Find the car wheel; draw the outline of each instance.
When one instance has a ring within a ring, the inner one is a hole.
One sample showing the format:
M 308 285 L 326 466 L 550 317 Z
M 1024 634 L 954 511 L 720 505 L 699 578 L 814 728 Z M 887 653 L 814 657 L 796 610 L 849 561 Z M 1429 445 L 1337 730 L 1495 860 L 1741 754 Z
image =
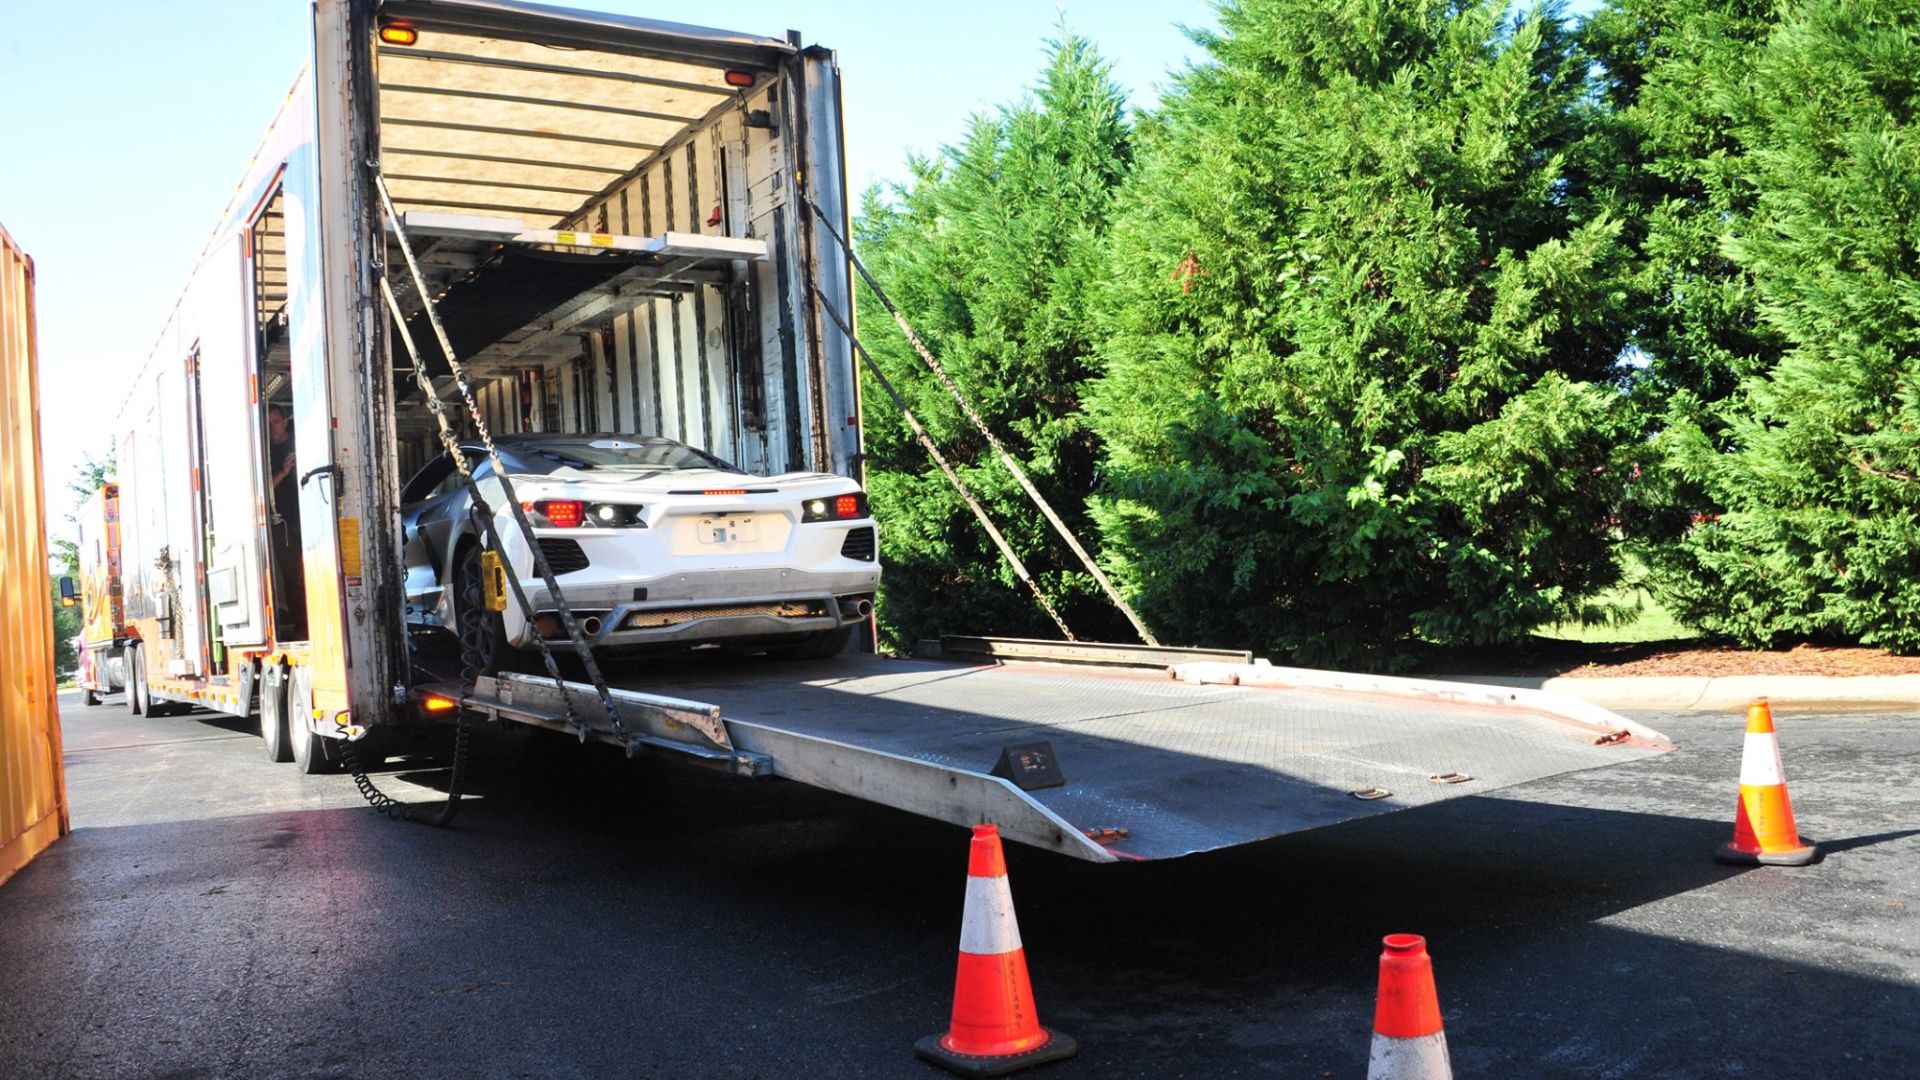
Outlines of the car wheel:
M 286 716 L 291 758 L 298 772 L 307 775 L 316 775 L 333 771 L 333 755 L 326 739 L 314 732 L 312 725 L 313 714 L 310 670 L 304 667 L 295 667 L 289 672 L 286 690 Z
M 272 762 L 284 763 L 294 760 L 289 740 L 286 715 L 286 670 L 281 664 L 271 664 L 262 677 L 260 693 L 260 729 L 267 757 Z
M 767 655 L 778 659 L 809 660 L 830 658 L 838 655 L 846 649 L 858 624 L 853 624 L 834 630 L 820 631 L 805 636 L 793 645 L 770 648 Z
M 507 645 L 503 619 L 499 613 L 486 610 L 482 583 L 481 560 L 482 548 L 477 542 L 463 549 L 456 568 L 454 618 L 454 630 L 461 644 L 463 664 L 470 634 L 477 635 L 472 644 L 480 656 L 483 673 L 497 672 L 513 650 Z M 478 627 L 468 627 L 467 620 L 469 611 L 478 613 Z

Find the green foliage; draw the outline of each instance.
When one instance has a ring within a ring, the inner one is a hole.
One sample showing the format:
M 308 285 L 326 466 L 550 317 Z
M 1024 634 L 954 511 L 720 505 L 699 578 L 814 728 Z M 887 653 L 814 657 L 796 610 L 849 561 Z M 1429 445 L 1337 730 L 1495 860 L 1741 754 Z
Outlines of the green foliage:
M 1622 223 L 1592 196 L 1584 59 L 1548 8 L 1508 23 L 1498 2 L 1242 0 L 1221 6 L 1221 33 L 1200 36 L 1213 61 L 1187 72 L 1158 115 L 1140 125 L 1141 161 L 1117 209 L 1099 302 L 1105 374 L 1089 397 L 1090 425 L 1107 444 L 1105 488 L 1093 506 L 1113 565 L 1167 637 L 1280 651 L 1305 662 L 1393 666 L 1418 639 L 1456 643 L 1510 642 L 1538 623 L 1581 614 L 1581 598 L 1613 582 L 1608 520 L 1621 483 L 1610 459 L 1627 417 L 1613 377 L 1626 294 Z
M 89 453 L 83 452 L 83 459 L 68 482 L 68 489 L 72 496 L 72 504 L 75 509 L 96 497 L 101 487 L 114 476 L 115 468 L 114 454 L 110 451 L 105 459 L 96 459 Z M 55 564 L 61 568 L 60 573 L 71 576 L 78 575 L 78 553 L 75 540 L 54 537 L 50 544 L 50 555 Z M 65 516 L 70 523 L 77 520 L 70 510 Z
M 1744 380 L 1735 394 L 1663 435 L 1676 472 L 1724 510 L 1660 552 L 1664 582 L 1683 619 L 1757 645 L 1785 635 L 1838 635 L 1905 651 L 1920 650 L 1920 144 L 1911 127 L 1920 97 L 1920 12 L 1909 2 L 1828 0 L 1804 5 L 1785 19 L 1756 56 L 1749 79 L 1720 99 L 1742 148 L 1734 165 L 1752 188 L 1751 209 L 1730 219 L 1721 253 L 1750 277 L 1761 323 L 1785 343 L 1778 362 Z
M 80 612 L 78 607 L 68 608 L 61 605 L 57 577 L 50 577 L 50 593 L 53 615 L 54 670 L 59 674 L 77 669 L 78 659 L 75 638 L 81 633 Z
M 1131 165 L 1123 96 L 1089 42 L 1069 35 L 1054 45 L 1034 95 L 994 116 L 975 117 L 963 142 L 934 160 L 915 161 L 912 183 L 869 193 L 855 227 L 858 251 L 968 398 L 1071 526 L 1087 534 L 1084 502 L 1093 486 L 1096 445 L 1078 413 L 1092 348 L 1087 296 L 1101 269 L 1098 253 L 1113 192 Z M 944 632 L 1058 635 L 918 443 L 883 390 L 870 377 L 865 388 L 869 492 L 883 527 L 883 629 L 899 643 Z M 863 341 L 1077 632 L 1090 637 L 1125 633 L 1124 627 L 943 388 L 924 369 L 884 308 L 863 290 L 859 306 Z

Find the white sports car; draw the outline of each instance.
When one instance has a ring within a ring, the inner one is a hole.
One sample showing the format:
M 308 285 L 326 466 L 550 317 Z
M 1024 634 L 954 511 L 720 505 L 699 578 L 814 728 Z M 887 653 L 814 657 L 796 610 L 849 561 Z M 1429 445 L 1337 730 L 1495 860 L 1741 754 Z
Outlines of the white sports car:
M 680 645 L 727 641 L 792 656 L 821 657 L 841 652 L 856 627 L 870 616 L 879 577 L 876 530 L 863 491 L 847 476 L 797 472 L 764 478 L 742 472 L 709 454 L 670 439 L 624 434 L 521 434 L 495 437 L 495 446 L 568 605 L 592 646 Z M 455 628 L 461 604 L 481 605 L 480 558 L 486 538 L 452 458 L 444 453 L 410 479 L 401 494 L 410 623 Z M 463 447 L 503 542 L 505 562 L 524 588 L 535 614 L 530 621 L 510 597 L 505 613 L 487 621 L 483 651 L 494 663 L 512 659 L 507 649 L 534 649 L 535 635 L 560 644 L 567 640 L 554 604 L 481 447 Z

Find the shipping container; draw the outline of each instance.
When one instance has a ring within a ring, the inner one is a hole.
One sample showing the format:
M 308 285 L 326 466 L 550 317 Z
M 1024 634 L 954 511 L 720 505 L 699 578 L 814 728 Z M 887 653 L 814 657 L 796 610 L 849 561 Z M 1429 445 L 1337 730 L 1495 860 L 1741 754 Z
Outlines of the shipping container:
M 0 731 L 0 882 L 5 880 L 70 829 L 65 790 L 54 661 L 51 581 L 46 540 L 38 417 L 33 263 L 0 227 L 0 545 L 0 575 L 19 586 L 0 590 Z

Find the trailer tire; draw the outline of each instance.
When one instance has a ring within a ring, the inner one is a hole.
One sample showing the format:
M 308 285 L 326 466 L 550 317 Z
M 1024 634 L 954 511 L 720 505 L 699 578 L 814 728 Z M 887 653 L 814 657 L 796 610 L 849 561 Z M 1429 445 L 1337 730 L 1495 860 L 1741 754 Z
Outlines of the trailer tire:
M 101 703 L 101 697 L 94 689 L 83 687 L 82 699 L 85 706 L 92 707 L 98 707 Z
M 131 715 L 144 715 L 146 711 L 144 665 L 143 650 L 138 647 L 131 647 L 126 650 L 124 664 L 127 681 L 125 692 L 127 707 Z
M 826 659 L 837 656 L 845 650 L 850 642 L 854 630 L 859 624 L 851 624 L 835 630 L 820 631 L 804 636 L 794 644 L 767 649 L 767 656 L 777 659 L 808 660 Z
M 283 664 L 273 663 L 268 666 L 262 676 L 260 692 L 260 730 L 268 759 L 279 764 L 293 761 L 292 749 L 288 736 L 286 713 L 286 670 Z
M 336 756 L 328 740 L 314 732 L 312 726 L 312 699 L 310 670 L 304 667 L 293 667 L 286 681 L 286 717 L 291 759 L 297 771 L 305 775 L 317 775 L 334 771 Z

